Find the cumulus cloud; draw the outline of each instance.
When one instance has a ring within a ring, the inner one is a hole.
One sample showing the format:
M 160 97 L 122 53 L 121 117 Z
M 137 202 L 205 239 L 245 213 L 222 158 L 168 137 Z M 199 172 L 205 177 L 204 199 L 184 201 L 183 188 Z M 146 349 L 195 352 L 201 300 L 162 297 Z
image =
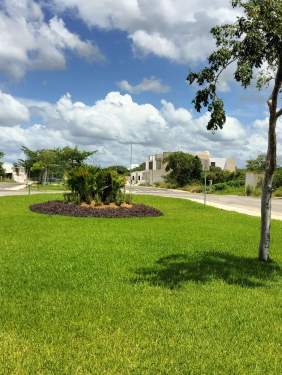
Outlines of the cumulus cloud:
M 6 126 L 6 127 L 21 123 L 29 120 L 29 112 L 28 108 L 13 97 L 10 95 L 5 93 L 0 90 L 0 126 Z
M 112 0 L 52 0 L 58 11 L 73 10 L 87 25 L 107 29 L 119 29 L 125 31 L 132 42 L 136 52 L 144 54 L 152 54 L 180 62 L 196 62 L 204 60 L 213 47 L 209 31 L 214 25 L 233 21 L 238 13 L 231 7 L 231 2 L 224 0 L 188 0 L 124 0 L 120 1 Z
M 10 75 L 16 78 L 22 77 L 27 70 L 36 69 L 61 69 L 65 67 L 65 58 L 64 51 L 70 50 L 85 58 L 98 60 L 104 58 L 96 45 L 88 41 L 82 41 L 79 36 L 73 33 L 67 29 L 62 19 L 55 16 L 46 21 L 42 10 L 38 3 L 32 0 L 4 0 L 0 5 L 0 71 Z
M 223 130 L 219 131 L 214 134 L 206 129 L 209 118 L 208 112 L 195 118 L 194 113 L 185 108 L 177 107 L 171 102 L 162 100 L 159 108 L 149 104 L 140 104 L 132 99 L 131 95 L 117 92 L 111 92 L 102 99 L 91 105 L 73 100 L 70 94 L 66 94 L 55 103 L 14 98 L 7 94 L 2 93 L 2 97 L 9 100 L 10 112 L 8 108 L 4 115 L 5 121 L 0 121 L 0 149 L 7 153 L 12 162 L 19 153 L 20 146 L 24 145 L 33 148 L 51 147 L 69 145 L 91 150 L 98 150 L 97 161 L 103 165 L 115 163 L 129 164 L 129 144 L 134 143 L 134 163 L 139 163 L 149 154 L 165 151 L 182 150 L 188 152 L 193 152 L 209 150 L 214 157 L 234 157 L 240 165 L 244 165 L 244 161 L 266 151 L 267 127 L 267 119 L 257 120 L 247 128 L 237 118 L 229 116 Z M 281 129 L 281 122 L 278 126 L 278 138 L 279 150 L 282 144 Z M 18 107 L 18 116 L 13 110 Z M 36 117 L 36 124 L 31 120 Z
M 119 88 L 123 91 L 125 91 L 131 94 L 139 94 L 143 92 L 164 93 L 166 93 L 170 90 L 169 86 L 165 85 L 158 79 L 154 77 L 150 77 L 152 78 L 144 78 L 139 84 L 133 85 L 131 84 L 126 80 L 121 81 L 117 84 Z

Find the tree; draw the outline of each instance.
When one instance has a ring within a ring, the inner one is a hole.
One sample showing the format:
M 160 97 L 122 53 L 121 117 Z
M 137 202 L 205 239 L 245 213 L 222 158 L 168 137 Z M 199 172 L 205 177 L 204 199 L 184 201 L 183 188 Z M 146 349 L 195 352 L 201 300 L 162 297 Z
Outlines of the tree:
M 114 166 L 110 166 L 106 168 L 106 169 L 117 172 L 120 175 L 124 176 L 128 176 L 129 174 L 129 170 L 125 166 L 119 165 L 112 165 Z
M 256 159 L 252 160 L 248 160 L 246 164 L 246 166 L 247 170 L 255 172 L 262 172 L 265 170 L 266 164 L 266 155 L 262 154 L 260 154 Z
M 49 149 L 42 149 L 34 151 L 24 146 L 23 145 L 21 149 L 25 155 L 25 159 L 21 159 L 18 161 L 18 165 L 23 166 L 28 174 L 30 176 L 38 179 L 42 183 L 47 183 L 49 174 L 51 173 L 59 178 L 63 178 L 64 173 L 69 170 L 75 167 L 82 165 L 89 156 L 93 155 L 96 151 L 87 151 L 79 150 L 77 147 L 73 148 L 69 147 Z
M 0 151 L 0 176 L 3 177 L 5 175 L 5 171 L 3 167 L 3 161 L 1 159 L 3 159 L 4 155 L 4 153 Z
M 75 148 L 67 147 L 57 149 L 56 150 L 58 158 L 58 164 L 62 165 L 65 170 L 71 169 L 72 168 L 76 166 L 82 165 L 86 160 L 88 158 L 97 152 L 95 151 L 89 151 L 79 150 L 76 146 Z
M 144 162 L 142 163 L 138 166 L 132 169 L 131 168 L 131 172 L 144 171 L 146 167 L 146 163 Z
M 215 39 L 217 48 L 208 58 L 209 65 L 198 72 L 192 72 L 188 75 L 187 79 L 190 84 L 196 83 L 203 88 L 198 90 L 193 101 L 196 110 L 200 112 L 203 107 L 207 107 L 210 114 L 210 119 L 207 126 L 208 130 L 216 131 L 223 128 L 226 118 L 223 100 L 217 94 L 218 79 L 224 70 L 232 64 L 236 67 L 234 78 L 246 89 L 255 79 L 258 89 L 271 85 L 271 93 L 267 102 L 269 111 L 268 148 L 266 157 L 265 174 L 262 191 L 261 210 L 261 236 L 258 255 L 260 260 L 265 261 L 269 259 L 271 215 L 271 203 L 273 175 L 276 167 L 276 126 L 278 118 L 282 115 L 282 110 L 278 106 L 278 100 L 281 93 L 282 77 L 282 0 L 232 0 L 233 7 L 240 7 L 244 13 L 234 23 L 214 27 L 211 32 Z
M 170 173 L 166 176 L 167 181 L 171 182 L 179 186 L 183 186 L 195 180 L 199 180 L 201 178 L 202 170 L 202 164 L 199 158 L 190 154 L 182 152 L 176 152 L 169 154 L 165 160 L 166 164 L 166 171 Z
M 277 189 L 281 187 L 282 187 L 282 168 L 278 168 L 275 172 L 273 179 L 273 189 Z

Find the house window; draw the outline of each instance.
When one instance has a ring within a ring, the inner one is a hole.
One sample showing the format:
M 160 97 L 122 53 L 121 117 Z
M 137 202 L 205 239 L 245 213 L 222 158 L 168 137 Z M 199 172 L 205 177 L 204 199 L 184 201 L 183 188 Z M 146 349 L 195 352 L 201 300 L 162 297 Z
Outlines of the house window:
M 216 167 L 216 163 L 215 162 L 211 162 L 211 167 Z
M 149 170 L 152 170 L 153 168 L 153 161 L 149 161 Z
M 141 180 L 141 176 L 138 176 L 138 180 L 140 181 Z
M 158 159 L 156 161 L 156 169 L 160 170 L 162 165 L 161 161 L 162 160 Z
M 134 180 L 134 176 L 132 176 L 132 180 Z

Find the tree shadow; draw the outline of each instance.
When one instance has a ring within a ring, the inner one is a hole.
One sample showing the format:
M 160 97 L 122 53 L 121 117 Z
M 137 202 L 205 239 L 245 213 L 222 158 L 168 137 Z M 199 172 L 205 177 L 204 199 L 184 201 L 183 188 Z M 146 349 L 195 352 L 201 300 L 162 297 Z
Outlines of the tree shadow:
M 153 267 L 136 269 L 135 274 L 134 283 L 147 282 L 151 284 L 165 287 L 171 289 L 177 289 L 187 282 L 206 283 L 217 280 L 221 280 L 227 284 L 232 285 L 238 285 L 242 287 L 249 288 L 261 287 L 266 286 L 268 281 L 274 281 L 279 278 L 282 274 L 280 266 L 274 262 L 263 263 L 253 258 L 241 257 L 222 252 L 206 252 L 198 255 L 180 254 L 175 254 L 165 257 L 159 259 Z

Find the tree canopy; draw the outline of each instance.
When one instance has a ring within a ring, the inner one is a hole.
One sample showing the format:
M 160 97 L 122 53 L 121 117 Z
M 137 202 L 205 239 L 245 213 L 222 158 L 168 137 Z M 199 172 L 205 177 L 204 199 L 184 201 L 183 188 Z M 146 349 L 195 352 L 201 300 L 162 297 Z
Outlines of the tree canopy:
M 93 155 L 96 151 L 87 151 L 79 150 L 77 147 L 73 148 L 69 147 L 49 149 L 32 150 L 24 146 L 23 145 L 21 149 L 25 155 L 25 159 L 20 159 L 17 164 L 25 168 L 30 177 L 38 178 L 42 182 L 46 182 L 50 173 L 57 178 L 62 178 L 65 172 L 75 167 L 83 164 L 89 156 Z
M 266 155 L 264 154 L 259 154 L 256 159 L 250 160 L 247 161 L 246 166 L 247 170 L 249 171 L 258 172 L 262 172 L 265 170 L 266 162 Z
M 106 168 L 106 169 L 110 170 L 115 171 L 120 175 L 124 176 L 128 176 L 129 174 L 129 170 L 125 166 L 119 165 L 113 165 Z
M 209 65 L 199 72 L 192 72 L 188 75 L 187 79 L 190 84 L 196 83 L 203 88 L 197 92 L 193 102 L 196 110 L 199 111 L 205 106 L 211 114 L 207 127 L 210 130 L 215 130 L 223 128 L 226 118 L 223 100 L 218 96 L 217 91 L 218 82 L 221 75 L 226 68 L 232 64 L 235 66 L 234 78 L 238 82 L 245 88 L 251 84 L 254 78 L 259 89 L 275 78 L 275 73 L 282 59 L 282 0 L 233 0 L 231 4 L 235 7 L 239 6 L 243 9 L 244 13 L 235 23 L 216 26 L 210 30 L 216 42 L 217 49 L 208 57 Z M 276 112 L 277 117 L 282 114 L 282 110 Z
M 175 184 L 179 186 L 183 186 L 195 180 L 199 180 L 201 178 L 202 170 L 202 164 L 199 158 L 190 154 L 182 152 L 175 152 L 170 154 L 169 154 L 165 160 L 166 164 L 166 171 L 169 172 L 166 178 L 167 181 Z

